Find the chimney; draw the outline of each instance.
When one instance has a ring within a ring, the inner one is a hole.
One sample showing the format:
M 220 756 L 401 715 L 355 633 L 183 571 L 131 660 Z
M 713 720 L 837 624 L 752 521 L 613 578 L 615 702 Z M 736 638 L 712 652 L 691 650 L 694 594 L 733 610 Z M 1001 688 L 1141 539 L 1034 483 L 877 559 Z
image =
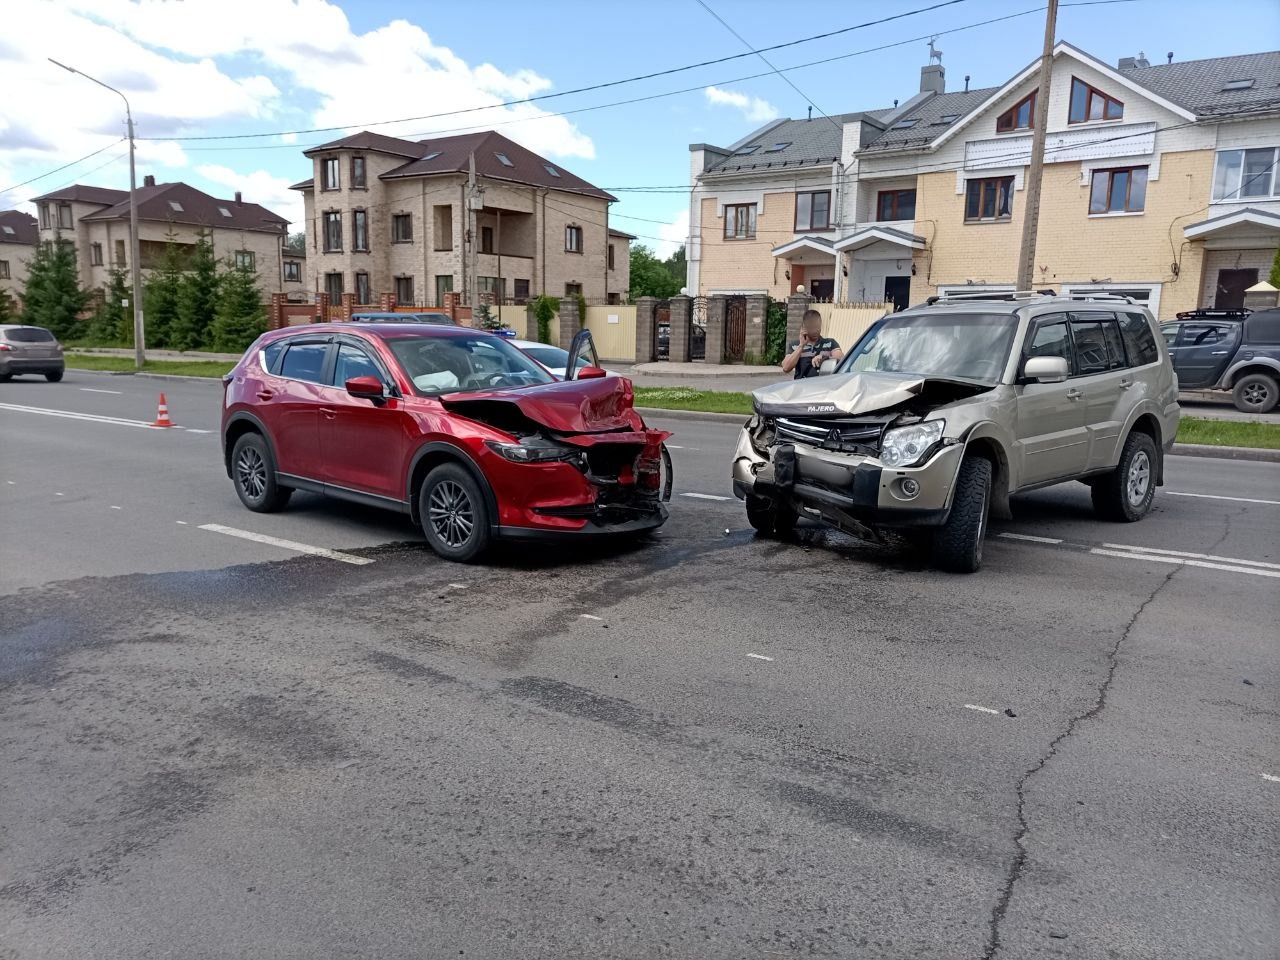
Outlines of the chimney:
M 964 79 L 965 83 L 964 92 L 967 93 L 969 92 L 970 79 L 970 75 L 965 75 Z
M 925 67 L 921 68 L 920 93 L 930 92 L 940 94 L 945 92 L 945 68 L 939 63 L 932 63 Z
M 1121 70 L 1126 70 L 1149 67 L 1151 65 L 1142 52 L 1136 57 L 1122 57 L 1118 62 L 1118 68 Z
M 234 199 L 237 204 L 242 203 L 242 195 L 241 191 L 236 191 L 234 195 Z
M 154 187 L 156 183 L 154 175 L 144 175 L 144 187 Z

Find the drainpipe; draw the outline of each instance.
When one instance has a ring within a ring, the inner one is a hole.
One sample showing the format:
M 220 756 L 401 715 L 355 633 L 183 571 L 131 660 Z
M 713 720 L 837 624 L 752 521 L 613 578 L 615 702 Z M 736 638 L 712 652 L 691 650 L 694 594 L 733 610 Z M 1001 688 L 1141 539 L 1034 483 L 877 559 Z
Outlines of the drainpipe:
M 497 286 L 498 318 L 500 323 L 502 318 L 502 304 L 505 292 L 502 271 L 502 260 L 501 249 L 502 245 L 501 234 L 501 208 L 497 208 L 496 215 L 495 248 L 497 260 Z
M 421 236 L 422 249 L 423 281 L 421 298 L 424 305 L 427 301 L 425 297 L 429 294 L 434 297 L 433 286 L 430 282 L 430 278 L 428 262 L 428 248 L 432 245 L 427 243 L 429 222 L 427 218 L 427 209 L 425 187 L 425 179 L 420 182 L 421 196 L 420 204 L 422 221 Z

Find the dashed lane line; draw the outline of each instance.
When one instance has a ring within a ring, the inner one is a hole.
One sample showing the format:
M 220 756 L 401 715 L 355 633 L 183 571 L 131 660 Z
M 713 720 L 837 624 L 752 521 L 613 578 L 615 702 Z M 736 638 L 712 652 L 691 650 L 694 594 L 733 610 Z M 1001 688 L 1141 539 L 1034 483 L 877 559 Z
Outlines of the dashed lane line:
M 1093 547 L 1089 552 L 1094 555 L 1188 566 L 1280 579 L 1280 570 L 1266 570 L 1247 566 L 1210 562 L 1191 558 L 1142 552 L 1114 550 Z
M 997 715 L 1001 712 L 996 709 L 974 704 L 964 704 L 964 708 L 974 711 L 988 714 Z
M 1249 498 L 1174 491 L 1164 491 L 1164 495 L 1172 496 L 1249 503 L 1267 505 L 1280 505 L 1280 500 Z
M 1109 549 L 1166 555 L 1236 565 L 1255 567 L 1270 570 L 1280 571 L 1280 564 L 1184 551 L 1110 543 L 1105 543 L 1101 546 Z
M 273 546 L 295 552 L 317 556 L 355 565 L 363 565 L 372 563 L 373 559 L 360 557 L 334 550 L 216 524 L 201 524 L 199 529 Z
M 0 410 L 5 410 L 99 423 L 114 425 L 127 426 L 149 429 L 164 429 L 156 427 L 150 422 L 45 408 L 41 408 L 15 404 L 0 403 Z
M 106 390 L 108 389 L 90 388 L 82 387 L 78 388 L 83 392 L 88 392 L 113 395 L 123 395 L 122 391 Z
M 1046 544 L 1055 545 L 1062 544 L 1064 541 L 1060 538 L 1054 538 L 1023 534 L 1003 532 L 997 535 L 1001 538 Z
M 729 501 L 735 498 L 726 496 L 716 495 L 694 492 L 684 492 L 679 496 L 695 499 L 699 499 L 722 502 Z
M 745 655 L 749 658 L 760 660 L 768 662 L 773 662 L 775 658 L 764 655 L 753 653 L 749 653 Z

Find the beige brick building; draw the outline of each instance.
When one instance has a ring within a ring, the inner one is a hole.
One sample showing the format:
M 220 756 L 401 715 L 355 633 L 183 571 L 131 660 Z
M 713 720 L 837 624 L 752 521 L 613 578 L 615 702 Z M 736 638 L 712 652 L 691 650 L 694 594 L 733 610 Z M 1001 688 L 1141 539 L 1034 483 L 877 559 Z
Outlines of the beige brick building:
M 374 303 L 387 293 L 403 304 L 442 306 L 446 293 L 459 292 L 467 302 L 472 292 L 494 302 L 519 303 L 543 293 L 558 296 L 579 292 L 592 302 L 620 302 L 629 286 L 629 235 L 609 228 L 609 204 L 616 198 L 495 132 L 411 142 L 364 131 L 306 151 L 314 176 L 293 186 L 304 194 L 307 238 L 307 289 L 314 295 L 326 291 L 335 302 L 343 293 L 355 293 L 357 303 Z M 469 198 L 469 171 L 474 161 L 478 190 Z
M 920 93 L 895 108 L 821 119 L 776 122 L 727 149 L 694 144 L 690 252 L 691 284 L 702 294 L 764 292 L 777 297 L 800 285 L 819 298 L 892 301 L 900 307 L 946 289 L 1012 290 L 1024 217 L 1025 180 L 1034 123 L 1038 61 L 1000 86 L 948 93 L 940 63 L 923 68 Z M 1095 290 L 1125 293 L 1147 304 L 1163 319 L 1196 306 L 1240 307 L 1245 288 L 1266 277 L 1280 239 L 1280 102 L 1269 94 L 1280 82 L 1280 52 L 1155 65 L 1130 57 L 1113 67 L 1064 42 L 1055 47 L 1046 129 L 1047 143 L 1036 252 L 1035 287 L 1071 292 Z
M 30 215 L 17 210 L 0 210 L 0 290 L 6 290 L 15 300 L 20 297 L 26 281 L 28 263 L 33 255 L 38 238 L 38 221 Z
M 137 192 L 140 265 L 144 272 L 158 267 L 170 240 L 185 249 L 194 246 L 201 231 L 210 235 L 215 255 L 230 265 L 245 263 L 257 272 L 260 289 L 266 294 L 281 291 L 283 280 L 282 246 L 287 236 L 288 221 L 257 204 L 244 201 L 239 192 L 230 200 L 216 198 L 182 182 L 158 184 L 148 175 Z M 92 290 L 107 285 L 112 269 L 129 270 L 129 233 L 130 201 L 128 191 L 82 185 L 73 185 L 35 198 L 40 241 L 71 240 L 75 246 L 80 283 Z

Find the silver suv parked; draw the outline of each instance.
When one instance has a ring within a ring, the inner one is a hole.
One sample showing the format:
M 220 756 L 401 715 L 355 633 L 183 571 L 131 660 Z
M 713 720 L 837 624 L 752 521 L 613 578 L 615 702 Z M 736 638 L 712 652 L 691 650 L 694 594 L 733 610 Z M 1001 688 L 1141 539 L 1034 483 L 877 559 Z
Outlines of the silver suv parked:
M 865 539 L 880 541 L 889 529 L 931 546 L 936 565 L 959 573 L 978 570 L 989 513 L 1008 518 L 1010 495 L 1072 479 L 1089 484 L 1097 513 L 1110 520 L 1137 521 L 1150 510 L 1156 486 L 1163 483 L 1163 454 L 1172 447 L 1178 424 L 1177 381 L 1153 316 L 1127 297 L 987 294 L 930 298 L 925 305 L 888 315 L 871 327 L 832 374 L 779 384 L 754 391 L 755 414 L 742 430 L 732 468 L 734 492 L 745 501 L 749 523 L 763 534 L 786 533 L 803 514 Z

